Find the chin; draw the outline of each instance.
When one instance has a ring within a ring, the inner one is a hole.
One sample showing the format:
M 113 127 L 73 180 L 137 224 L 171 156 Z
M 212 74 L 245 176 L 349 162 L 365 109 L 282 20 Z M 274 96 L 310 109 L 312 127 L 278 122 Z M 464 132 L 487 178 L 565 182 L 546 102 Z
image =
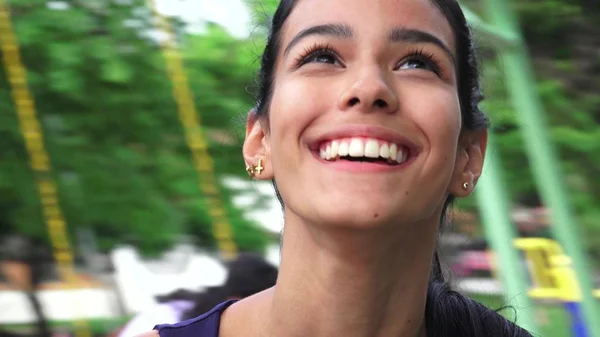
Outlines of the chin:
M 318 212 L 319 218 L 316 222 L 325 227 L 340 229 L 371 230 L 397 227 L 399 223 L 405 222 L 397 214 L 393 214 L 390 209 L 386 210 L 381 207 L 356 207 L 351 209 L 329 210 L 325 210 Z
M 425 220 L 431 220 L 437 216 L 437 208 L 431 203 L 423 203 L 419 198 L 407 199 L 403 193 L 350 194 L 349 193 L 326 193 L 314 198 L 310 204 L 306 204 L 305 211 L 312 210 L 303 214 L 311 214 L 309 222 L 322 226 L 340 229 L 344 228 L 361 230 L 380 229 L 402 229 L 399 227 L 412 226 Z

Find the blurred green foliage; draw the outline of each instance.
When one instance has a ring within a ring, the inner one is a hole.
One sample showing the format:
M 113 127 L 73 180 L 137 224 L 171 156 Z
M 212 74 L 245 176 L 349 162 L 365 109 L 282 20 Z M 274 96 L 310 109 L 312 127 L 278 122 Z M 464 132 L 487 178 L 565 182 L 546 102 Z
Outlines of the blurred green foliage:
M 15 0 L 10 2 L 15 29 L 21 45 L 23 61 L 27 67 L 30 88 L 35 98 L 63 207 L 70 229 L 86 228 L 94 231 L 100 249 L 106 251 L 121 243 L 136 244 L 145 254 L 157 254 L 172 246 L 182 234 L 190 234 L 200 246 L 210 249 L 215 245 L 208 216 L 181 127 L 162 55 L 155 39 L 151 38 L 151 17 L 144 1 L 113 2 L 97 1 L 70 1 L 68 6 L 51 8 L 45 1 Z M 217 175 L 245 175 L 240 146 L 239 138 L 240 120 L 252 105 L 252 97 L 245 92 L 254 79 L 253 58 L 250 42 L 236 40 L 219 27 L 210 24 L 205 35 L 180 36 L 185 47 L 183 54 L 203 127 L 211 137 L 211 151 L 215 158 Z M 34 177 L 30 169 L 4 70 L 0 74 L 0 206 L 1 232 L 16 231 L 37 237 L 46 238 Z M 243 218 L 241 211 L 230 204 L 232 192 L 222 187 L 237 243 L 242 250 L 261 250 L 269 239 L 256 225 Z

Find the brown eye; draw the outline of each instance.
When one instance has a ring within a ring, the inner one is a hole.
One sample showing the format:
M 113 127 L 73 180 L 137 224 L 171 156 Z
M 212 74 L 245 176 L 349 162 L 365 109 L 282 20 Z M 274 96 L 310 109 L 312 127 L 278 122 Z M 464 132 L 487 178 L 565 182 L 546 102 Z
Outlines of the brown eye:
M 324 64 L 339 65 L 341 64 L 339 55 L 331 48 L 327 46 L 316 45 L 306 49 L 302 55 L 297 59 L 297 67 L 300 67 L 306 64 L 311 63 L 319 63 Z
M 310 56 L 306 59 L 306 63 L 314 62 L 319 63 L 337 64 L 337 60 L 335 56 L 330 53 L 326 52 L 318 52 L 316 55 Z
M 401 65 L 399 69 L 428 69 L 428 71 L 430 67 L 424 62 L 420 60 L 416 59 L 411 59 Z
M 412 53 L 407 57 L 397 64 L 395 70 L 401 70 L 422 69 L 427 71 L 431 71 L 439 76 L 441 73 L 441 69 L 439 63 L 435 59 L 433 55 L 427 54 L 421 51 L 417 51 Z

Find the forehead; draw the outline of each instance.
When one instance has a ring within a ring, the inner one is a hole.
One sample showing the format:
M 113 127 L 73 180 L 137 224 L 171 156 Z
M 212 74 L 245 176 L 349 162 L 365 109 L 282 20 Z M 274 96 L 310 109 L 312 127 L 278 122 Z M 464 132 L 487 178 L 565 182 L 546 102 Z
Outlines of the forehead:
M 359 37 L 363 35 L 370 38 L 376 35 L 384 38 L 392 28 L 399 27 L 424 31 L 435 36 L 444 42 L 453 50 L 455 49 L 454 33 L 446 18 L 432 0 L 298 0 L 298 3 L 287 20 L 283 37 L 284 41 L 291 39 L 294 35 L 308 27 L 330 23 L 341 23 L 349 25 L 356 30 Z

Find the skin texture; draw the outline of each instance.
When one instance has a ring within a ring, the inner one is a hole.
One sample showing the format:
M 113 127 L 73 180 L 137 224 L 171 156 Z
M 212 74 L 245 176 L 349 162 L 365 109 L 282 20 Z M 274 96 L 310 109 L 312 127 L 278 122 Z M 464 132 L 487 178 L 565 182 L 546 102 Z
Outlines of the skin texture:
M 429 0 L 300 0 L 288 19 L 283 30 L 275 78 L 275 85 L 268 118 L 249 117 L 243 152 L 245 163 L 256 164 L 260 158 L 265 169 L 255 178 L 265 180 L 275 179 L 285 204 L 285 227 L 279 276 L 276 287 L 237 303 L 228 309 L 223 316 L 220 335 L 226 337 L 241 336 L 280 337 L 313 336 L 380 337 L 389 336 L 426 336 L 423 323 L 427 284 L 443 203 L 450 194 L 460 198 L 468 196 L 481 173 L 487 137 L 486 131 L 463 131 L 453 55 L 455 48 L 454 33 L 443 15 Z M 350 125 L 375 126 L 405 138 L 414 145 L 411 162 L 400 169 L 378 171 L 366 169 L 359 172 L 339 169 L 319 159 L 311 147 L 327 133 Z M 438 39 L 446 49 L 430 42 L 390 41 L 390 31 L 402 28 L 424 32 Z M 328 24 L 346 25 L 345 36 L 311 35 L 299 40 L 285 52 L 295 36 L 308 28 Z M 315 46 L 327 47 L 325 51 L 303 58 Z

